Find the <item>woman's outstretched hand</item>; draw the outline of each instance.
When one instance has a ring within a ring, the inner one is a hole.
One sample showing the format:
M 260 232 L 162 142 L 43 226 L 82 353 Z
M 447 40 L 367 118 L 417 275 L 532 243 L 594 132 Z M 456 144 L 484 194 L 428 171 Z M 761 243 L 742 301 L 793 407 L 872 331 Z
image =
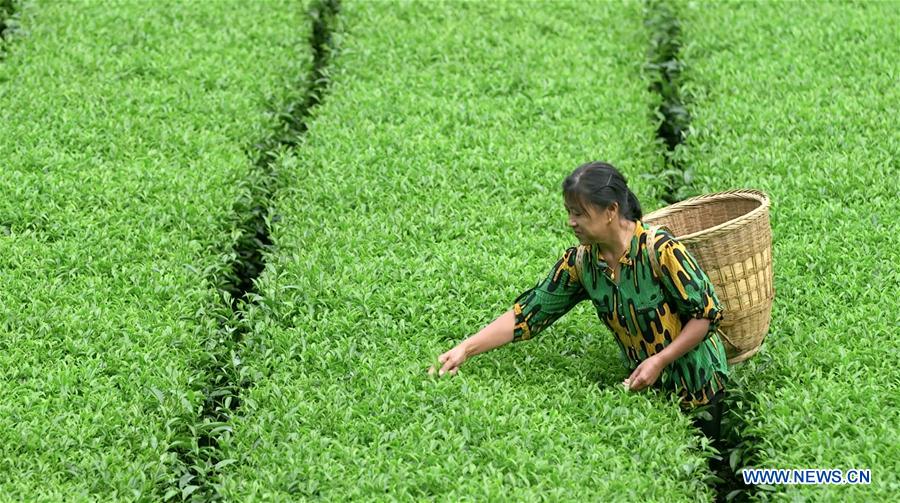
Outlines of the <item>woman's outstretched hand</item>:
M 456 375 L 460 367 L 467 358 L 465 347 L 461 344 L 439 356 L 438 360 L 442 365 L 438 373 L 442 377 L 445 373 L 449 373 L 452 375 Z M 431 366 L 428 371 L 428 375 L 433 375 L 435 371 L 435 366 Z
M 642 362 L 623 383 L 630 391 L 638 391 L 654 384 L 658 378 L 664 366 L 664 362 L 660 359 L 655 357 L 650 357 Z
M 510 342 L 514 339 L 515 311 L 511 309 L 504 313 L 476 334 L 469 337 L 458 344 L 452 349 L 439 356 L 437 364 L 431 366 L 428 370 L 428 374 L 432 375 L 437 371 L 441 377 L 448 372 L 452 375 L 457 374 L 459 368 L 468 358 L 490 350 Z M 435 367 L 440 367 L 439 372 Z

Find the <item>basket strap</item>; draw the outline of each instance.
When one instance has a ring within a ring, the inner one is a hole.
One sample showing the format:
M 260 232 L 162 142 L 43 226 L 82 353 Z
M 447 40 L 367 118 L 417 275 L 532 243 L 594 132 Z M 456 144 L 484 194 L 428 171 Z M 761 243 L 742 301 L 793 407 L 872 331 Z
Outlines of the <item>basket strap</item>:
M 719 326 L 716 330 L 717 333 L 724 342 L 730 345 L 738 350 L 743 353 L 745 349 L 735 344 Z
M 657 237 L 656 236 L 657 231 L 665 226 L 659 225 L 649 226 L 648 230 L 649 234 L 647 240 L 649 250 L 649 257 L 653 271 L 654 271 L 661 282 L 662 279 L 662 275 L 658 257 L 658 251 L 656 248 Z
M 582 272 L 583 268 L 582 264 L 583 256 L 584 246 L 579 245 L 577 248 L 576 261 L 575 265 L 579 283 L 583 285 L 582 276 Z

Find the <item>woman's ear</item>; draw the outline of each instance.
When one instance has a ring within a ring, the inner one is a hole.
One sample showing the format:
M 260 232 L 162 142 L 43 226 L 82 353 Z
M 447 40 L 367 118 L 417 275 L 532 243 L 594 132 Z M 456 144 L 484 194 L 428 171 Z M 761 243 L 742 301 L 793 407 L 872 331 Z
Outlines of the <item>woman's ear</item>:
M 617 217 L 618 213 L 618 203 L 614 200 L 608 208 L 604 212 L 605 220 L 609 223 Z

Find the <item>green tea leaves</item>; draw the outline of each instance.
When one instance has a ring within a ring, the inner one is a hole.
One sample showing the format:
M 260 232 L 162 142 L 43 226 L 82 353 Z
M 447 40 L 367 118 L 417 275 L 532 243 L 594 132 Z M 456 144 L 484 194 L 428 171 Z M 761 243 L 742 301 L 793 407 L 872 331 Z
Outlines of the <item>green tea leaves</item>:
M 317 111 L 302 142 L 277 164 L 284 183 L 274 203 L 284 218 L 271 228 L 277 246 L 259 283 L 261 296 L 275 301 L 269 308 L 247 312 L 254 334 L 270 351 L 242 350 L 243 361 L 268 376 L 241 394 L 257 403 L 233 417 L 234 434 L 223 447 L 225 456 L 242 460 L 223 471 L 222 495 L 228 500 L 287 499 L 314 491 L 319 498 L 338 500 L 397 499 L 578 499 L 588 492 L 598 498 L 690 499 L 711 493 L 698 475 L 706 457 L 690 448 L 695 432 L 675 406 L 589 379 L 593 373 L 622 381 L 612 338 L 597 332 L 596 314 L 577 308 L 542 338 L 520 348 L 508 347 L 467 360 L 458 375 L 437 377 L 439 355 L 507 309 L 516 294 L 535 280 L 573 240 L 552 229 L 566 230 L 558 183 L 577 164 L 597 157 L 617 160 L 639 195 L 654 190 L 637 176 L 654 158 L 653 127 L 645 118 L 652 97 L 635 71 L 646 47 L 639 5 L 552 3 L 500 8 L 488 3 L 398 3 L 348 2 L 341 8 L 340 50 L 329 69 L 332 90 Z M 648 465 L 661 467 L 655 484 L 638 484 Z M 642 464 L 630 459 L 635 451 L 644 455 Z
M 859 5 L 834 3 L 812 10 L 800 4 L 707 4 L 679 2 L 683 35 L 691 39 L 691 49 L 685 56 L 691 78 L 692 127 L 697 129 L 680 148 L 700 193 L 748 186 L 766 191 L 771 196 L 776 293 L 769 333 L 760 353 L 735 369 L 738 376 L 733 385 L 750 399 L 730 404 L 741 420 L 736 424 L 747 443 L 731 453 L 728 461 L 735 469 L 747 464 L 768 468 L 868 468 L 883 476 L 869 486 L 775 486 L 785 499 L 891 500 L 900 484 L 896 469 L 900 456 L 896 424 L 900 421 L 896 400 L 900 387 L 893 358 L 884 357 L 899 351 L 896 275 L 882 276 L 887 261 L 895 262 L 900 233 L 878 215 L 900 215 L 896 162 L 900 144 L 893 118 L 899 112 L 900 88 L 897 84 L 898 58 L 885 56 L 899 46 L 900 10 L 895 2 Z

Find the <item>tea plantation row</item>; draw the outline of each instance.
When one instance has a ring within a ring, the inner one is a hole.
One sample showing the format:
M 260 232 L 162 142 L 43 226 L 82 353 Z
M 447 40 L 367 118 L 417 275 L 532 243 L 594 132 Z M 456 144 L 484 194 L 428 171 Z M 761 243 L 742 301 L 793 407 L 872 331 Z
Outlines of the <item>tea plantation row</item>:
M 9 43 L 0 68 L 0 306 L 0 496 L 31 500 L 162 499 L 187 468 L 176 452 L 196 446 L 204 388 L 210 376 L 200 371 L 220 334 L 216 280 L 226 275 L 233 240 L 232 206 L 242 195 L 254 164 L 247 147 L 268 134 L 276 120 L 267 111 L 306 69 L 303 10 L 294 2 L 64 2 L 21 2 L 21 30 Z
M 530 343 L 512 345 L 470 360 L 453 380 L 426 377 L 428 362 L 502 313 L 576 242 L 566 227 L 558 184 L 575 165 L 590 159 L 609 159 L 625 173 L 647 212 L 659 206 L 660 183 L 642 175 L 658 163 L 654 125 L 647 115 L 656 103 L 641 72 L 649 39 L 640 2 L 506 4 L 409 2 L 390 4 L 343 2 L 328 94 L 297 149 L 279 156 L 276 248 L 259 283 L 260 303 L 247 307 L 248 332 L 236 357 L 252 383 L 221 439 L 216 491 L 230 500 L 305 498 L 583 499 L 710 500 L 705 454 L 698 436 L 670 396 L 624 393 L 615 343 L 586 302 Z M 311 61 L 303 2 L 67 3 L 21 2 L 23 35 L 3 46 L 11 55 L 0 61 L 0 365 L 3 369 L 0 410 L 0 494 L 49 500 L 97 498 L 158 500 L 192 484 L 188 471 L 203 431 L 220 425 L 201 419 L 211 355 L 221 352 L 223 309 L 217 289 L 228 274 L 237 221 L 232 210 L 256 177 L 253 145 L 277 127 L 270 109 L 286 100 Z M 756 398 L 741 415 L 758 442 L 754 456 L 762 467 L 872 468 L 872 487 L 789 487 L 776 498 L 885 499 L 898 492 L 898 405 L 896 289 L 898 136 L 890 120 L 898 115 L 898 57 L 898 4 L 760 4 L 720 5 L 679 2 L 693 124 L 690 138 L 675 154 L 697 174 L 698 192 L 757 186 L 772 195 L 777 298 L 767 346 L 737 371 L 738 382 Z
M 533 342 L 511 346 L 472 359 L 454 379 L 432 380 L 425 372 L 430 360 L 510 308 L 514 297 L 547 274 L 574 238 L 566 228 L 559 187 L 563 177 L 579 163 L 595 158 L 615 159 L 647 203 L 656 200 L 640 174 L 655 162 L 653 100 L 640 73 L 647 44 L 641 5 L 570 2 L 518 4 L 404 2 L 390 5 L 344 1 L 337 37 L 340 52 L 330 67 L 330 93 L 316 113 L 304 141 L 280 166 L 284 187 L 275 203 L 282 220 L 272 229 L 277 247 L 260 282 L 261 303 L 247 314 L 253 330 L 244 338 L 243 365 L 259 374 L 232 423 L 234 434 L 221 444 L 225 458 L 238 460 L 225 471 L 221 491 L 230 500 L 322 497 L 329 500 L 390 499 L 576 500 L 588 493 L 599 499 L 710 500 L 697 433 L 675 404 L 662 396 L 628 394 L 618 385 L 626 375 L 616 356 L 615 344 L 585 303 Z
M 827 3 L 813 6 L 797 3 L 681 4 L 684 31 L 690 42 L 684 54 L 692 84 L 692 133 L 680 156 L 697 170 L 700 192 L 747 186 L 758 187 L 772 196 L 776 297 L 771 332 L 761 352 L 737 372 L 743 386 L 755 394 L 755 405 L 744 414 L 748 433 L 757 437 L 758 466 L 785 468 L 871 468 L 872 486 L 789 486 L 777 495 L 792 499 L 888 501 L 900 494 L 900 400 L 900 380 L 896 358 L 900 349 L 897 252 L 900 242 L 898 183 L 900 147 L 895 118 L 900 116 L 900 3 L 881 2 L 861 4 Z

